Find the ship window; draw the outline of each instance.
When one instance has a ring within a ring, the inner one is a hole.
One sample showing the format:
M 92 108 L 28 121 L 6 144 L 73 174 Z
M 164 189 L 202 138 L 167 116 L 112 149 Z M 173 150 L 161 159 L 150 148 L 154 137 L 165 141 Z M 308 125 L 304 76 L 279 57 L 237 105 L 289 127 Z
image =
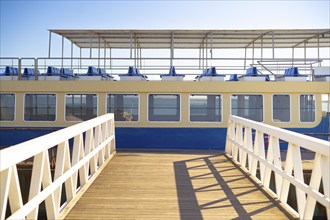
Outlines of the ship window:
M 65 117 L 66 121 L 83 121 L 91 119 L 95 117 L 97 117 L 97 95 L 95 94 L 67 94 L 66 97 L 66 113 Z
M 303 122 L 314 122 L 315 120 L 315 97 L 316 96 L 307 94 L 308 95 L 300 95 L 300 121 Z
M 180 96 L 176 94 L 150 94 L 149 97 L 149 102 L 148 117 L 149 121 L 180 121 Z
M 139 111 L 139 99 L 137 94 L 108 94 L 107 97 L 107 112 L 110 113 L 114 113 L 115 119 L 115 121 L 138 121 Z
M 289 122 L 290 120 L 290 96 L 288 95 L 273 95 L 273 121 L 276 122 Z
M 221 117 L 221 96 L 219 95 L 202 95 L 192 94 L 194 95 L 190 95 L 190 121 L 195 122 L 219 122 L 222 120 Z
M 15 94 L 0 94 L 0 121 L 12 121 L 14 120 L 15 112 Z
M 55 121 L 56 113 L 56 95 L 54 94 L 26 94 L 25 96 L 24 113 L 24 120 L 27 121 Z
M 236 94 L 231 96 L 231 114 L 249 119 L 260 122 L 263 121 L 263 99 L 262 95 L 236 95 Z

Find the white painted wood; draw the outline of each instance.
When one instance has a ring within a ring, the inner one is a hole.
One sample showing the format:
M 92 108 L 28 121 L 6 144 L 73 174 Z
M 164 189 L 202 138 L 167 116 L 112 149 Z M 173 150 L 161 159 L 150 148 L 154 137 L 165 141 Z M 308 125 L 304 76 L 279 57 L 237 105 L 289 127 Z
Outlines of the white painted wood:
M 12 169 L 11 167 L 7 169 L 0 173 L 0 179 L 1 183 L 0 192 L 0 219 L 4 219 L 5 217 L 6 212 L 8 195 L 9 191 L 11 175 L 11 169 Z
M 235 116 L 230 116 L 228 126 L 228 130 L 226 144 L 226 152 L 236 163 L 241 164 L 245 171 L 251 173 L 255 180 L 259 180 L 256 176 L 258 164 L 260 165 L 260 179 L 262 184 L 270 191 L 269 187 L 270 183 L 271 172 L 274 171 L 275 175 L 276 193 L 273 192 L 287 208 L 291 209 L 300 219 L 311 219 L 313 215 L 316 201 L 325 207 L 327 211 L 327 216 L 330 220 L 330 197 L 329 199 L 330 184 L 329 180 L 330 176 L 329 148 L 330 142 L 299 134 L 272 126 Z M 304 182 L 302 165 L 301 150 L 302 147 L 316 153 L 310 184 L 308 185 Z M 298 206 L 298 212 L 295 212 L 287 203 L 290 183 L 296 188 L 296 194 Z M 288 147 L 284 170 L 281 163 L 280 146 L 279 141 L 280 139 L 288 142 Z M 265 151 L 264 134 L 269 136 L 269 142 L 267 154 L 267 158 L 265 158 Z M 321 180 L 323 181 L 324 194 L 318 192 Z M 244 127 L 244 139 L 243 144 L 240 138 L 241 134 L 240 127 Z M 252 147 L 252 134 L 251 129 L 256 130 L 254 144 Z M 244 166 L 244 156 L 246 152 L 248 159 L 248 167 Z M 243 151 L 242 158 L 238 157 L 234 153 Z M 236 130 L 231 127 L 232 124 L 236 124 Z
M 321 176 L 322 178 L 321 171 L 321 159 L 322 155 L 320 154 L 316 154 L 315 157 L 312 174 L 309 186 L 313 189 L 319 190 L 318 189 L 320 186 Z M 316 200 L 312 197 L 309 195 L 308 194 L 305 206 L 305 211 L 302 217 L 302 219 L 312 219 L 313 216 L 316 203 Z
M 65 205 L 70 205 L 70 201 L 73 201 L 79 189 L 88 183 L 91 178 L 107 159 L 111 157 L 115 150 L 115 142 L 114 119 L 113 114 L 108 114 L 61 130 L 12 147 L 10 149 L 0 150 L 1 158 L 10 158 L 10 160 L 1 160 L 0 174 L 1 176 L 1 209 L 0 218 L 4 219 L 8 200 L 9 200 L 12 214 L 8 219 L 37 219 L 38 212 L 40 203 L 45 202 L 47 217 L 49 219 L 57 219 L 64 207 L 60 207 L 62 184 L 65 184 L 66 201 Z M 16 167 L 17 163 L 29 158 L 34 157 L 33 166 L 28 202 L 23 205 Z M 51 177 L 49 151 L 56 145 L 57 149 L 54 182 Z M 72 162 L 69 147 L 69 139 L 74 138 L 72 154 Z M 77 187 L 77 183 L 78 171 L 79 173 L 81 187 Z M 86 133 L 85 145 L 83 141 L 83 133 Z M 15 153 L 19 153 L 16 157 L 12 157 Z M 91 175 L 88 175 L 88 170 L 91 170 Z M 113 147 L 113 151 L 109 150 Z

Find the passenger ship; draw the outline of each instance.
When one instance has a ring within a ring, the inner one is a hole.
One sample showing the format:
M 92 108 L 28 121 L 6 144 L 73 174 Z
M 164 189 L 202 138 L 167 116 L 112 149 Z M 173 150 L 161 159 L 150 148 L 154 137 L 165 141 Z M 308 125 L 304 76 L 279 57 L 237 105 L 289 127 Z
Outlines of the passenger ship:
M 329 133 L 330 67 L 330 31 L 326 29 L 307 29 L 302 30 L 49 30 L 49 40 L 48 57 L 38 58 L 23 58 L 1 57 L 0 94 L 0 147 L 7 147 L 24 141 L 110 112 L 115 113 L 117 148 L 192 149 L 224 149 L 228 117 L 232 114 L 302 133 L 328 139 Z M 52 57 L 52 40 L 62 38 L 61 57 Z

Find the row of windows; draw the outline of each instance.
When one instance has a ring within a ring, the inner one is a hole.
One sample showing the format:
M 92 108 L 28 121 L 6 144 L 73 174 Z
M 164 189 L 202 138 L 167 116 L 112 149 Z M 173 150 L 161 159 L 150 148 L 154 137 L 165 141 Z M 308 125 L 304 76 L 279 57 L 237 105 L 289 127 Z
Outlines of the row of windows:
M 190 122 L 222 122 L 222 95 L 217 95 L 191 94 L 189 98 Z M 148 121 L 159 121 L 176 122 L 180 121 L 180 94 L 148 94 Z M 56 94 L 25 94 L 24 105 L 24 121 L 56 121 Z M 65 99 L 65 121 L 79 121 L 91 119 L 97 116 L 97 101 L 98 96 L 95 94 L 66 94 Z M 136 94 L 107 94 L 107 113 L 114 113 L 116 121 L 139 121 L 139 96 Z M 264 104 L 262 95 L 239 95 L 233 94 L 231 97 L 231 114 L 257 121 L 263 121 L 263 114 Z M 273 113 L 273 120 L 276 122 L 290 122 L 290 95 L 273 95 L 272 105 Z M 315 122 L 315 95 L 306 95 L 300 95 L 300 122 Z M 13 121 L 15 110 L 15 94 L 0 94 L 0 121 Z

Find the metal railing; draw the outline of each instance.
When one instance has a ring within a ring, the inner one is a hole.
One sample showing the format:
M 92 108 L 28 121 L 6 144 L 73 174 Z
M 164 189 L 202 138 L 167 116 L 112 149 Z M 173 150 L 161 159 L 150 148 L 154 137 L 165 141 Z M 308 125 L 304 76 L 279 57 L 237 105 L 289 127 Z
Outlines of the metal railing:
M 10 147 L 0 151 L 1 160 L 0 163 L 1 178 L 0 211 L 0 219 L 8 218 L 9 219 L 37 219 L 39 207 L 42 202 L 45 202 L 46 215 L 48 219 L 59 219 L 64 217 L 115 154 L 115 139 L 114 114 L 107 114 L 97 118 L 89 120 L 35 139 Z M 28 196 L 28 200 L 24 205 L 23 202 L 17 169 L 17 164 L 30 158 L 33 158 L 33 164 L 31 181 Z M 53 176 L 50 165 L 49 150 L 56 148 L 56 162 Z M 9 200 L 10 206 L 11 214 L 6 217 L 7 204 Z M 65 190 L 61 188 L 64 183 Z
M 330 142 L 307 136 L 268 125 L 235 116 L 230 116 L 227 133 L 226 150 L 226 154 L 239 164 L 242 169 L 252 175 L 253 179 L 262 184 L 268 190 L 278 198 L 281 202 L 301 219 L 312 219 L 315 209 L 316 201 L 326 208 L 327 218 L 330 219 L 330 200 L 329 196 L 330 186 L 329 178 L 330 174 L 330 163 L 329 159 L 330 151 Z M 301 151 L 303 149 L 308 150 L 315 153 L 314 164 L 309 185 L 305 183 L 304 178 Z M 297 202 L 297 212 L 287 203 L 289 192 L 290 184 L 295 187 Z M 288 144 L 284 168 L 284 170 L 282 165 L 280 149 L 280 142 L 286 141 Z M 275 180 L 275 191 L 270 189 L 271 172 L 274 172 Z M 268 135 L 268 147 L 265 146 L 265 135 Z M 259 163 L 260 179 L 257 174 L 258 165 Z M 322 179 L 323 192 L 319 190 Z
M 0 70 L 4 70 L 5 66 L 11 66 L 19 68 L 19 77 L 25 68 L 34 68 L 36 76 L 39 70 L 42 73 L 47 73 L 47 66 L 53 66 L 59 68 L 68 68 L 73 70 L 77 74 L 86 74 L 88 66 L 92 66 L 100 68 L 106 69 L 108 73 L 115 75 L 127 73 L 128 66 L 133 66 L 139 68 L 143 74 L 154 75 L 164 74 L 168 72 L 171 64 L 171 58 L 161 57 L 147 57 L 139 58 L 139 62 L 136 63 L 134 59 L 125 57 L 115 58 L 114 57 L 105 59 L 99 58 L 73 57 L 54 57 L 50 58 L 46 57 L 34 58 L 22 58 L 0 57 Z M 239 57 L 226 58 L 214 57 L 207 66 L 200 63 L 207 58 L 185 57 L 177 57 L 172 59 L 173 61 L 172 65 L 174 65 L 179 73 L 190 75 L 200 75 L 204 69 L 215 66 L 220 74 L 235 74 L 244 75 L 248 67 L 254 66 L 259 68 L 260 73 L 267 74 L 274 73 L 279 74 L 283 74 L 285 69 L 294 66 L 298 66 L 301 73 L 308 75 L 312 75 L 313 67 L 318 66 L 323 62 L 329 62 L 330 58 L 314 59 L 303 59 L 295 58 L 294 60 L 290 59 L 273 59 L 269 60 L 265 59 L 261 60 L 248 58 L 237 58 Z

